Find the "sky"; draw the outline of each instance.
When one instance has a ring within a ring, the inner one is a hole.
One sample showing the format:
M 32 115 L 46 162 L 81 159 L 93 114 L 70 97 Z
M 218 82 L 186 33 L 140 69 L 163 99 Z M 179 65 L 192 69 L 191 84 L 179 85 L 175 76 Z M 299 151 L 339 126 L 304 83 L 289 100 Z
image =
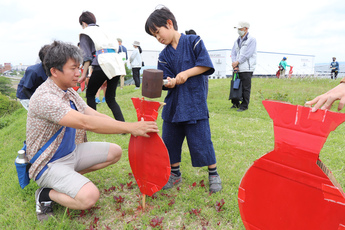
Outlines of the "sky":
M 126 1 L 106 0 L 61 0 L 57 1 L 37 0 L 0 0 L 0 64 L 7 63 L 14 65 L 32 65 L 37 62 L 39 49 L 44 45 L 56 40 L 67 42 L 77 45 L 82 28 L 79 23 L 79 16 L 84 11 L 89 11 L 95 14 L 98 25 L 108 31 L 113 36 L 122 38 L 124 46 L 131 50 L 134 41 L 140 41 L 142 50 L 161 50 L 165 47 L 153 37 L 147 34 L 144 28 L 146 20 L 158 5 L 164 5 L 172 11 L 177 21 L 179 32 L 183 33 L 187 30 L 194 29 L 203 40 L 208 50 L 231 49 L 238 36 L 237 31 L 234 27 L 240 21 L 248 21 L 250 25 L 249 33 L 257 39 L 257 51 L 291 54 L 315 55 L 315 63 L 330 63 L 333 56 L 337 57 L 337 61 L 345 61 L 345 0 L 291 0 L 287 1 L 265 0 L 244 0 L 240 1 L 228 0 L 197 1 L 193 0 L 130 0 Z

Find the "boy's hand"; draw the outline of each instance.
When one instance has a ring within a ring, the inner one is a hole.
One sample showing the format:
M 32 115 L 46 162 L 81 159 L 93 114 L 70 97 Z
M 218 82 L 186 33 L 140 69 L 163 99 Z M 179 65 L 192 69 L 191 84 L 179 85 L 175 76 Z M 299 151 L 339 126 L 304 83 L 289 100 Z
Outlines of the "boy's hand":
M 165 87 L 170 88 L 174 88 L 176 85 L 176 78 L 173 78 L 167 77 L 168 83 L 164 85 Z
M 187 80 L 189 77 L 184 70 L 182 73 L 181 71 L 178 75 L 177 73 L 176 79 L 176 83 L 177 85 L 184 84 Z

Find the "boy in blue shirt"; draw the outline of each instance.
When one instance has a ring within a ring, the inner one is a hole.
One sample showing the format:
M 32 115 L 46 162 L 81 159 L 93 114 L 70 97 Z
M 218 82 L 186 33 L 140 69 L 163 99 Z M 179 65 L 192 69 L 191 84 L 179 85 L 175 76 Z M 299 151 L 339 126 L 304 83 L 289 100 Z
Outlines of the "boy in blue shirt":
M 48 50 L 50 46 L 51 45 L 45 45 L 40 49 L 39 53 L 39 57 L 41 62 L 32 66 L 29 66 L 26 70 L 24 75 L 20 81 L 17 88 L 17 92 L 16 95 L 25 109 L 28 110 L 29 102 L 31 97 L 36 90 L 42 83 L 46 81 L 48 77 L 45 71 L 43 64 L 44 57 Z
M 164 79 L 168 79 L 169 83 L 164 86 L 168 91 L 165 101 L 166 104 L 162 112 L 163 124 L 162 138 L 168 150 L 171 164 L 171 174 L 168 182 L 162 189 L 169 189 L 182 181 L 180 168 L 182 145 L 185 137 L 186 138 L 190 152 L 193 167 L 199 167 L 208 166 L 209 174 L 210 192 L 217 192 L 222 189 L 220 177 L 217 172 L 215 153 L 211 139 L 211 134 L 209 124 L 209 116 L 207 104 L 207 86 L 204 77 L 214 72 L 214 68 L 208 53 L 200 37 L 196 35 L 188 35 L 180 34 L 177 30 L 177 24 L 174 16 L 168 8 L 164 7 L 154 11 L 149 17 L 146 22 L 145 29 L 148 34 L 154 36 L 158 41 L 166 46 L 159 55 L 158 65 L 158 69 L 163 70 Z

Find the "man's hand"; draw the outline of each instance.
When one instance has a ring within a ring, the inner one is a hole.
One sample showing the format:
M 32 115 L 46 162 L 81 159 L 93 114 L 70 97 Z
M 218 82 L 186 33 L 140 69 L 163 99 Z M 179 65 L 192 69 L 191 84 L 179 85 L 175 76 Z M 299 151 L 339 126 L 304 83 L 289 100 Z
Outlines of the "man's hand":
M 159 131 L 158 127 L 156 123 L 157 122 L 151 121 L 143 121 L 142 119 L 142 121 L 134 123 L 132 123 L 133 126 L 131 132 L 130 132 L 134 137 L 138 136 L 151 137 L 147 134 L 149 133 L 153 133 L 151 132 L 158 133 Z
M 69 127 L 78 129 L 82 129 L 97 133 L 104 134 L 115 134 L 130 133 L 135 136 L 141 136 L 150 137 L 147 133 L 154 132 L 158 133 L 159 131 L 158 127 L 155 121 L 147 121 L 133 122 L 133 123 L 118 121 L 104 114 L 98 112 L 89 107 L 87 107 L 84 114 L 72 109 L 60 120 L 58 124 Z
M 338 112 L 339 111 L 344 107 L 345 101 L 345 83 L 341 83 L 326 93 L 319 96 L 310 101 L 306 102 L 305 105 L 310 106 L 314 105 L 313 109 L 312 107 L 312 112 L 314 112 L 318 109 L 320 108 L 324 110 L 325 109 L 330 109 L 332 105 L 336 100 L 340 100 L 338 108 Z
M 233 62 L 232 61 L 232 66 L 234 70 L 237 66 L 238 68 L 239 62 L 237 61 Z

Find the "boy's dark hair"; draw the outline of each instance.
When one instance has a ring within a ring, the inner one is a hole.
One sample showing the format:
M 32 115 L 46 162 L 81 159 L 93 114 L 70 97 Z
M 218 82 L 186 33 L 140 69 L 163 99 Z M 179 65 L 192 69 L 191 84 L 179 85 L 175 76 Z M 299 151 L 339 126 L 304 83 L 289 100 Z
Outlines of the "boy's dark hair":
M 185 33 L 187 35 L 197 35 L 195 31 L 192 29 L 190 30 L 186 30 Z
M 85 11 L 80 15 L 79 20 L 80 25 L 82 25 L 82 22 L 85 22 L 87 24 L 96 24 L 96 19 L 93 13 L 92 13 L 88 11 Z
M 50 47 L 50 45 L 45 45 L 42 47 L 41 48 L 39 52 L 39 57 L 42 63 L 44 60 L 44 58 L 47 52 Z
M 45 71 L 48 77 L 52 75 L 50 71 L 51 68 L 55 68 L 62 72 L 63 72 L 63 67 L 67 62 L 70 58 L 78 63 L 82 63 L 82 55 L 81 50 L 77 47 L 71 44 L 62 42 L 60 41 L 54 41 L 50 46 L 45 56 L 43 64 L 45 68 Z
M 167 28 L 167 20 L 171 20 L 173 24 L 174 29 L 177 30 L 178 30 L 178 28 L 176 20 L 172 12 L 166 7 L 161 7 L 163 8 L 157 9 L 152 13 L 151 14 L 147 20 L 145 26 L 145 30 L 149 35 L 153 35 L 152 32 L 155 32 L 159 27 L 163 27 L 163 26 Z

